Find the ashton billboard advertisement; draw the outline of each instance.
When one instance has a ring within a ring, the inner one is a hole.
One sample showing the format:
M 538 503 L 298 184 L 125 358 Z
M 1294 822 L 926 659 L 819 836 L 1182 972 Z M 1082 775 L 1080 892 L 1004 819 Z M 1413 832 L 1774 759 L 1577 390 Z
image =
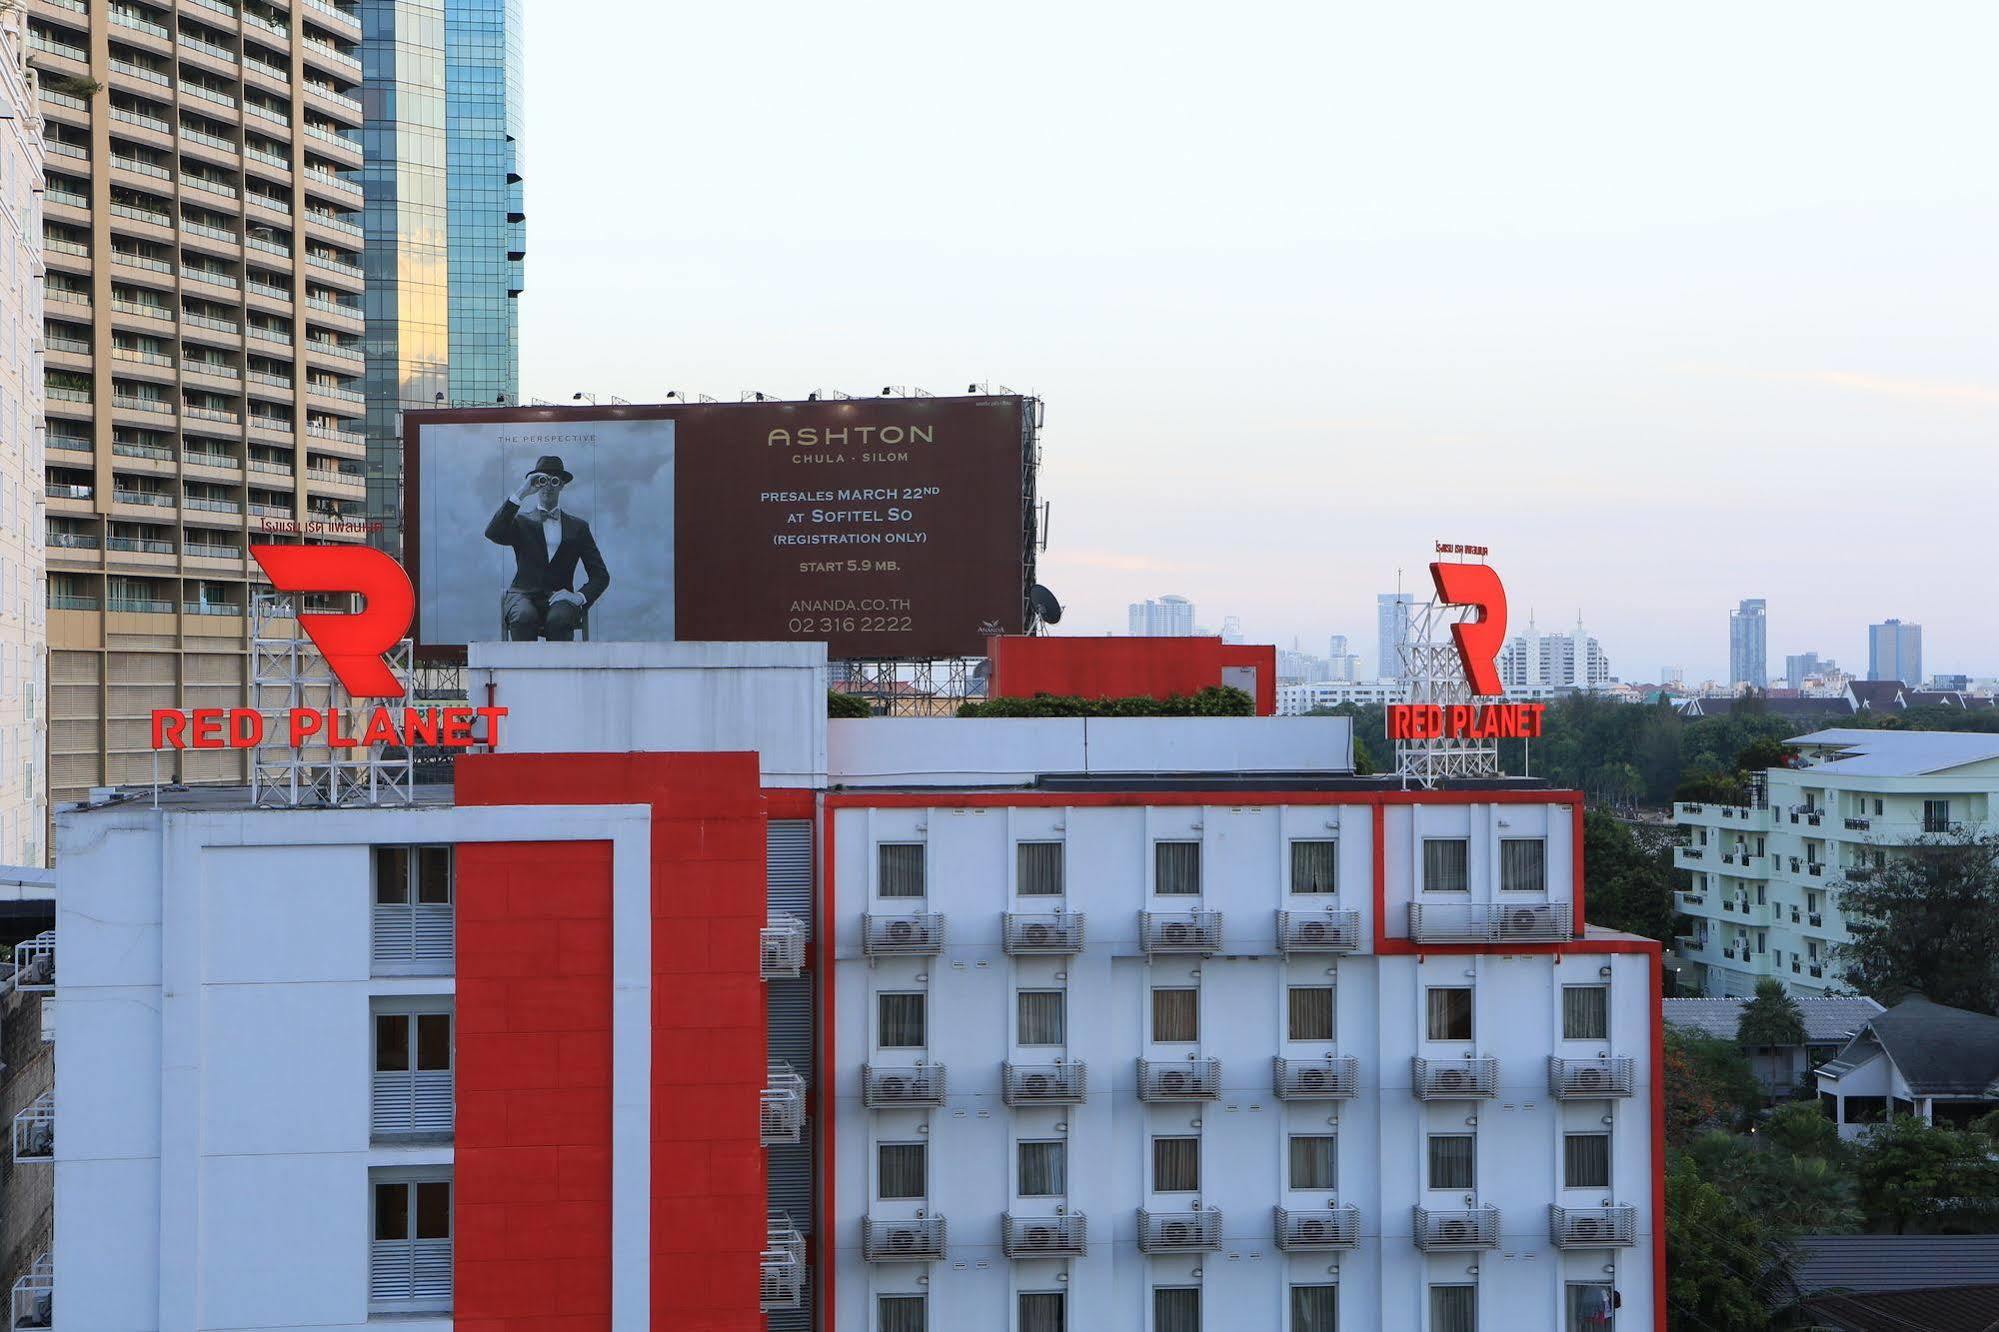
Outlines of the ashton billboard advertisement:
M 1032 400 L 1015 396 L 412 411 L 405 418 L 406 525 L 403 555 L 418 588 L 415 643 L 420 656 L 449 657 L 475 641 L 825 641 L 833 658 L 912 658 L 983 655 L 987 634 L 1023 632 L 1029 557 L 1023 517 L 1031 502 Z

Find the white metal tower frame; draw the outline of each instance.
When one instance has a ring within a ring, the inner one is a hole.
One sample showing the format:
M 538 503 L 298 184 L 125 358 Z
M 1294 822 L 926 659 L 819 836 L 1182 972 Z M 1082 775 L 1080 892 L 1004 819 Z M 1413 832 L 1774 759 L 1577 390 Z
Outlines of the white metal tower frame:
M 348 734 L 360 734 L 368 711 L 344 695 L 323 656 L 300 629 L 293 597 L 270 591 L 258 591 L 252 600 L 251 671 L 252 695 L 264 717 L 264 741 L 251 754 L 252 806 L 267 808 L 412 804 L 414 799 L 414 753 L 408 748 L 378 744 L 338 752 L 323 744 L 297 748 L 277 742 L 288 738 L 289 712 L 297 708 L 340 709 L 347 713 Z M 405 686 L 401 707 L 414 708 L 412 641 L 404 638 L 385 658 Z
M 1465 673 L 1451 627 L 1470 620 L 1477 608 L 1433 601 L 1411 604 L 1409 633 L 1401 648 L 1403 671 L 1408 687 L 1408 704 L 1444 707 L 1495 703 L 1502 700 L 1477 696 Z M 1494 778 L 1501 774 L 1497 739 L 1435 738 L 1396 741 L 1396 770 L 1405 790 L 1412 785 L 1430 788 L 1447 779 Z

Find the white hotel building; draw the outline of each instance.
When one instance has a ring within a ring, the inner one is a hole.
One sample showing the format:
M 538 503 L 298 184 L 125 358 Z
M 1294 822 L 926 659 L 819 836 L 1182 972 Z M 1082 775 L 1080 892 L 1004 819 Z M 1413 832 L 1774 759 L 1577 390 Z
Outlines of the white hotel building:
M 1675 959 L 1684 989 L 1717 997 L 1753 995 L 1757 980 L 1772 976 L 1800 995 L 1827 993 L 1839 985 L 1838 948 L 1852 941 L 1841 906 L 1841 889 L 1927 836 L 1999 831 L 1999 735 L 1839 728 L 1811 733 L 1786 742 L 1799 750 L 1799 767 L 1769 769 L 1746 807 L 1695 802 L 1676 805 L 1675 821 L 1688 835 L 1674 853 L 1675 867 L 1689 872 L 1688 884 L 1675 897 L 1694 928 L 1678 939 Z
M 500 753 L 469 756 L 414 807 L 257 811 L 234 792 L 137 793 L 59 816 L 54 1140 L 15 1134 L 56 1178 L 56 1248 L 21 1291 L 62 1330 L 400 1329 L 826 1329 L 841 1332 L 1327 1332 L 1331 1329 L 1663 1329 L 1657 945 L 1582 926 L 1579 798 L 1524 781 L 1414 792 L 1352 774 L 1346 719 L 824 719 L 826 665 L 816 645 L 475 644 L 470 669 L 509 711 Z

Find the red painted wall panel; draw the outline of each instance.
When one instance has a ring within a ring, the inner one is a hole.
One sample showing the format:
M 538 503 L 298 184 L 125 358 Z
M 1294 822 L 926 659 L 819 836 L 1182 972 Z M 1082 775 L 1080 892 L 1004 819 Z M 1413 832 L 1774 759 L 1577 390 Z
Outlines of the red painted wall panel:
M 1186 695 L 1223 683 L 1224 666 L 1249 667 L 1257 672 L 1256 712 L 1265 716 L 1275 714 L 1276 658 L 1273 646 L 1225 645 L 1216 637 L 1155 638 L 1007 636 L 988 639 L 992 668 L 991 693 L 997 697 L 1031 697 L 1038 693 L 1099 698 Z
M 765 1160 L 759 1137 L 759 1102 L 767 1067 L 763 988 L 758 976 L 758 934 L 765 922 L 765 807 L 755 754 L 476 755 L 456 765 L 459 804 L 646 804 L 652 809 L 653 1031 L 652 1144 L 652 1326 L 677 1332 L 748 1332 L 761 1327 L 758 1278 L 766 1211 Z M 595 940 L 580 932 L 571 944 L 580 958 L 589 956 Z M 604 1202 L 602 1248 L 608 1270 L 608 1202 Z M 580 1048 L 572 1054 L 587 1076 L 592 1052 Z M 607 1313 L 577 1328 L 608 1329 Z M 609 1013 L 608 951 L 602 993 Z
M 611 1279 L 609 1220 L 611 1116 L 611 849 L 608 842 L 466 844 L 457 853 L 457 1119 L 455 1131 L 455 1325 L 464 1332 L 518 1332 L 609 1327 Z

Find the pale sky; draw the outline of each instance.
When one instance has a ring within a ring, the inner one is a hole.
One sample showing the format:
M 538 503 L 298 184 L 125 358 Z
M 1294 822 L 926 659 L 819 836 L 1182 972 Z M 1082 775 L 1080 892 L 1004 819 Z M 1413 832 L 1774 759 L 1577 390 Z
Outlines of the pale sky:
M 522 394 L 565 401 L 577 390 L 655 402 L 671 389 L 716 395 L 1004 384 L 1047 400 L 1042 493 L 1054 506 L 1041 577 L 1069 607 L 1062 632 L 1123 631 L 1127 602 L 1177 592 L 1211 625 L 1238 614 L 1249 638 L 1318 650 L 1337 631 L 1372 658 L 1375 598 L 1403 567 L 1416 587 L 1435 539 L 1490 545 L 1517 611 L 1561 628 L 1581 610 L 1624 679 L 1726 676 L 1727 612 L 1743 596 L 1770 600 L 1770 664 L 1811 649 L 1863 670 L 1866 623 L 1893 615 L 1925 625 L 1925 668 L 1999 674 L 1989 538 L 1999 519 L 1999 221 L 1997 9 L 1988 4 L 1573 4 L 711 4 L 527 3 L 527 292 L 522 298 Z

